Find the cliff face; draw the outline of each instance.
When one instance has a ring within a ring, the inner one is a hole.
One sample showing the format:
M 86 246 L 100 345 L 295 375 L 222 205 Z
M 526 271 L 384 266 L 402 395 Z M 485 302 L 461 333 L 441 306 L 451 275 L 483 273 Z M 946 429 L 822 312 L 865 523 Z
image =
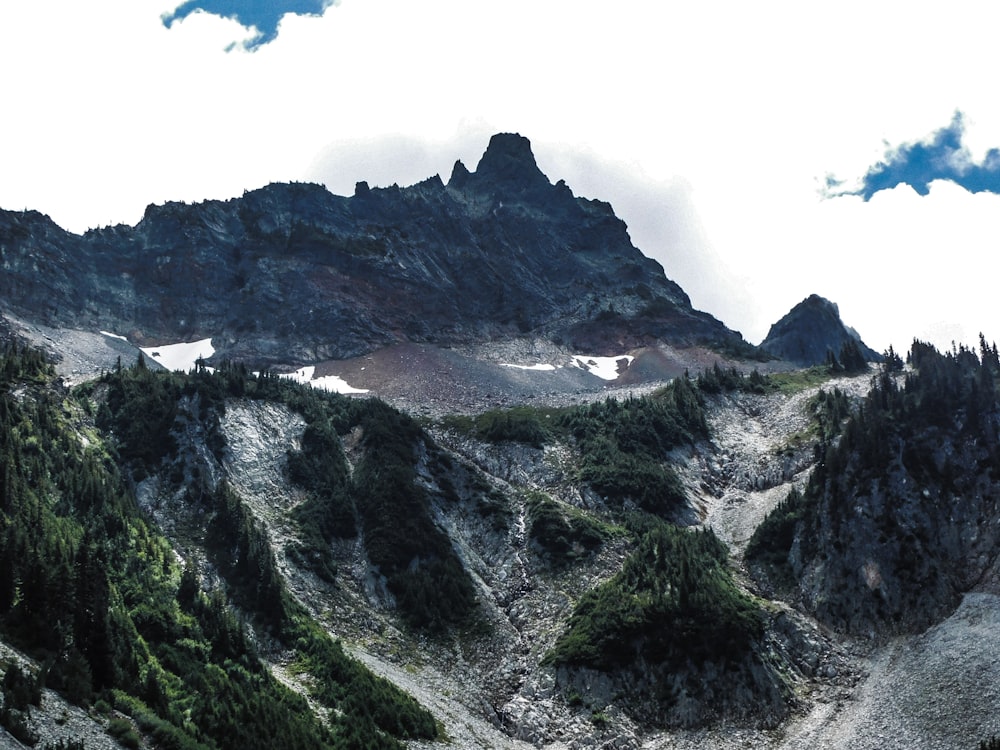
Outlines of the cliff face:
M 47 325 L 112 330 L 149 344 L 211 336 L 221 356 L 263 363 L 311 361 L 355 356 L 389 344 L 406 341 L 448 344 L 534 335 L 599 353 L 658 341 L 732 348 L 745 346 L 741 337 L 707 314 L 692 309 L 686 293 L 631 244 L 625 225 L 607 203 L 575 197 L 564 183 L 551 184 L 537 167 L 528 140 L 516 134 L 495 135 L 474 173 L 457 162 L 447 185 L 437 176 L 407 188 L 370 189 L 360 182 L 353 197 L 338 197 L 313 184 L 274 184 L 228 201 L 150 206 L 136 227 L 116 226 L 73 236 L 38 213 L 0 212 L 0 295 L 8 312 Z

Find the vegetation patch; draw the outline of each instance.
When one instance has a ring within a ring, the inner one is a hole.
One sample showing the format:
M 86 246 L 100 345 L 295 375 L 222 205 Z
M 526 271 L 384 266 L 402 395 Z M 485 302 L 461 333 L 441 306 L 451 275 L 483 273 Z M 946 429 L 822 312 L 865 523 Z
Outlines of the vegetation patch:
M 559 410 L 548 408 L 538 408 L 526 406 L 518 406 L 509 409 L 491 410 L 474 416 L 456 415 L 445 417 L 442 421 L 443 426 L 468 434 L 479 440 L 491 443 L 514 442 L 541 448 L 553 438 L 551 427 L 553 416 L 558 414 Z
M 633 519 L 633 530 L 641 535 L 636 549 L 616 576 L 584 595 L 574 609 L 566 629 L 542 663 L 562 668 L 557 674 L 567 694 L 578 700 L 592 682 L 585 670 L 606 672 L 626 701 L 622 707 L 644 720 L 663 725 L 696 725 L 722 715 L 749 715 L 761 712 L 785 712 L 785 684 L 772 667 L 767 666 L 760 655 L 766 619 L 760 606 L 734 583 L 728 568 L 728 549 L 712 532 L 680 529 L 647 516 Z
M 356 537 L 358 529 L 355 507 L 347 462 L 338 436 L 332 423 L 325 417 L 318 417 L 308 424 L 303 434 L 301 451 L 288 453 L 288 476 L 293 482 L 309 491 L 309 498 L 294 509 L 293 516 L 299 528 L 300 541 L 289 550 L 295 560 L 328 582 L 333 582 L 337 572 L 331 551 L 331 539 Z
M 207 416 L 235 390 L 260 394 L 273 386 L 256 378 L 239 382 L 234 370 L 220 375 L 155 373 L 138 366 L 109 373 L 99 385 L 108 395 L 102 420 L 119 440 L 113 448 L 81 438 L 87 407 L 79 404 L 55 383 L 51 369 L 36 351 L 7 347 L 0 354 L 0 613 L 0 634 L 46 665 L 36 678 L 8 668 L 4 676 L 4 723 L 17 734 L 26 714 L 15 708 L 39 693 L 43 683 L 81 706 L 101 699 L 132 720 L 114 718 L 108 728 L 128 747 L 139 733 L 155 746 L 195 750 L 222 748 L 401 748 L 404 739 L 436 737 L 435 719 L 412 699 L 353 660 L 295 604 L 285 590 L 264 532 L 224 483 L 206 498 L 210 515 L 205 543 L 243 613 L 239 618 L 223 590 L 203 591 L 194 565 L 181 570 L 169 544 L 140 512 L 117 465 L 108 458 L 117 452 L 137 474 L 154 468 L 159 449 L 147 453 L 129 441 L 151 438 L 162 441 L 171 399 L 185 393 L 197 394 Z M 304 698 L 278 682 L 263 663 L 247 627 L 248 619 L 294 652 L 314 677 L 318 700 L 329 708 L 332 719 L 326 724 L 311 712 Z M 126 417 L 150 422 L 119 430 Z M 133 395 L 150 407 L 145 411 L 133 407 Z M 93 384 L 79 393 L 84 400 L 96 391 Z
M 558 502 L 542 492 L 531 492 L 526 500 L 529 539 L 547 558 L 555 567 L 570 564 L 593 553 L 608 539 L 621 531 L 595 519 L 577 508 Z
M 378 566 L 406 619 L 416 627 L 440 628 L 461 622 L 471 614 L 475 606 L 474 588 L 447 536 L 432 520 L 429 493 L 417 482 L 415 449 L 424 438 L 421 428 L 411 419 L 381 402 L 367 400 L 358 402 L 358 422 L 362 430 L 362 459 L 355 468 L 353 484 L 365 534 L 366 547 L 372 563 Z
M 763 634 L 763 615 L 755 602 L 739 590 L 728 571 L 728 549 L 711 531 L 688 531 L 664 523 L 656 523 L 642 535 L 635 552 L 626 561 L 620 574 L 583 596 L 570 618 L 568 628 L 545 659 L 547 664 L 589 667 L 607 671 L 649 662 L 670 669 L 682 669 L 686 663 L 725 662 L 742 658 Z
M 708 429 L 701 400 L 693 382 L 682 376 L 653 396 L 620 400 L 612 399 L 567 410 L 558 418 L 557 426 L 574 440 L 581 454 L 580 479 L 609 500 L 622 504 L 632 502 L 648 512 L 667 517 L 681 508 L 688 501 L 683 486 L 667 460 L 667 453 L 674 448 L 708 436 Z
M 824 384 L 835 377 L 828 366 L 815 366 L 810 368 L 770 374 L 768 379 L 779 393 L 793 394 Z
M 765 518 L 755 530 L 745 549 L 745 557 L 765 567 L 773 583 L 781 589 L 788 589 L 794 586 L 795 579 L 789 556 L 798 524 L 803 521 L 812 506 L 806 502 L 798 489 L 794 488 Z
M 736 391 L 762 394 L 775 389 L 775 385 L 769 376 L 762 375 L 755 367 L 748 376 L 734 367 L 725 370 L 716 362 L 712 368 L 704 370 L 695 378 L 699 392 L 713 394 Z

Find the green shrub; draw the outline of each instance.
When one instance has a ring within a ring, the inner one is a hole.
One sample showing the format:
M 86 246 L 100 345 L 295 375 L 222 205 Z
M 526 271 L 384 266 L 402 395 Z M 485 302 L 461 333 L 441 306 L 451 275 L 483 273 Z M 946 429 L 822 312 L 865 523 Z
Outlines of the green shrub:
M 362 521 L 369 558 L 387 579 L 387 585 L 396 598 L 401 613 L 413 626 L 439 629 L 465 620 L 475 608 L 475 590 L 448 537 L 433 521 L 428 493 L 418 482 L 415 465 L 417 447 L 424 438 L 419 426 L 411 419 L 381 402 L 359 402 L 363 455 L 354 472 L 355 499 Z
M 688 377 L 680 377 L 654 395 L 622 400 L 612 399 L 563 411 L 555 420 L 556 427 L 574 440 L 581 454 L 580 479 L 610 501 L 623 504 L 630 501 L 647 511 L 668 518 L 688 501 L 682 484 L 668 462 L 668 451 L 708 436 L 708 428 L 700 396 Z
M 550 433 L 544 426 L 539 411 L 530 407 L 522 406 L 504 410 L 488 411 L 474 418 L 475 425 L 474 434 L 480 439 L 488 442 L 497 443 L 508 441 L 522 443 L 539 449 L 550 440 Z
M 544 493 L 532 492 L 526 500 L 529 538 L 555 565 L 563 565 L 591 553 L 602 545 L 613 532 L 607 525 L 595 520 L 580 510 L 557 502 Z
M 686 663 L 740 661 L 763 634 L 763 616 L 757 605 L 735 585 L 728 570 L 728 550 L 711 531 L 686 531 L 660 522 L 644 534 L 635 552 L 627 559 L 620 573 L 583 596 L 569 619 L 568 628 L 545 658 L 545 663 L 611 670 L 643 663 L 658 664 L 677 669 Z
M 141 746 L 141 738 L 137 732 L 131 722 L 119 717 L 113 717 L 109 722 L 106 732 L 120 744 L 125 747 L 135 750 Z
M 797 525 L 805 518 L 809 506 L 799 490 L 793 487 L 784 500 L 779 503 L 764 519 L 754 531 L 748 543 L 744 553 L 746 559 L 761 564 L 769 572 L 775 584 L 785 587 L 794 585 L 794 575 L 789 558 L 789 552 L 793 544 Z

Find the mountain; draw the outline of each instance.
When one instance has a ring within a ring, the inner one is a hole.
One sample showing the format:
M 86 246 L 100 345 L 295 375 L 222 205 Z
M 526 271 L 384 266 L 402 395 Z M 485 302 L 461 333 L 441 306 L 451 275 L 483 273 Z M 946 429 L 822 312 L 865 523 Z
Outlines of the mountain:
M 645 396 L 594 401 L 569 408 L 527 407 L 417 421 L 376 399 L 343 397 L 235 364 L 183 374 L 150 369 L 141 360 L 69 389 L 36 350 L 7 347 L 0 356 L 0 663 L 4 670 L 0 727 L 46 746 L 86 737 L 86 746 L 105 747 L 108 733 L 130 747 L 402 747 L 445 738 L 454 747 L 741 747 L 911 747 L 913 737 L 933 737 L 941 746 L 966 747 L 995 732 L 1000 699 L 990 670 L 999 662 L 995 483 L 998 425 L 996 349 L 943 355 L 915 345 L 905 387 L 886 385 L 904 375 L 888 370 L 868 396 L 869 374 L 811 385 L 798 373 L 747 376 L 717 367 Z
M 803 367 L 828 363 L 831 355 L 839 358 L 844 345 L 856 345 L 864 362 L 881 361 L 881 356 L 863 343 L 856 331 L 845 326 L 840 317 L 839 309 L 835 303 L 813 294 L 796 305 L 784 316 L 772 325 L 760 348 L 777 357 Z
M 528 338 L 554 342 L 587 354 L 619 355 L 632 348 L 664 342 L 675 347 L 700 346 L 749 354 L 752 348 L 712 316 L 693 309 L 685 292 L 631 244 L 626 227 L 607 203 L 576 197 L 562 181 L 553 185 L 538 168 L 527 139 L 515 134 L 495 134 L 474 172 L 457 162 L 447 184 L 436 176 L 410 187 L 371 188 L 360 182 L 352 197 L 339 197 L 315 184 L 273 184 L 228 201 L 149 206 L 139 224 L 91 230 L 81 236 L 66 232 L 38 212 L 0 212 L 0 302 L 6 315 L 47 327 L 113 331 L 142 346 L 212 338 L 217 360 L 234 359 L 254 366 L 297 365 L 355 357 L 402 342 L 446 346 Z
M 316 185 L 273 185 L 232 200 L 150 207 L 140 224 L 71 235 L 36 213 L 0 213 L 0 747 L 346 748 L 655 749 L 972 747 L 1000 731 L 1000 509 L 1000 358 L 995 345 L 940 354 L 923 343 L 870 369 L 870 354 L 828 301 L 812 296 L 790 313 L 787 328 L 820 359 L 806 372 L 759 371 L 733 357 L 759 355 L 712 317 L 692 309 L 684 293 L 634 247 L 608 205 L 578 198 L 540 173 L 525 138 L 495 136 L 474 172 L 458 162 L 449 179 L 334 196 Z M 344 381 L 369 390 L 349 396 L 323 390 Z

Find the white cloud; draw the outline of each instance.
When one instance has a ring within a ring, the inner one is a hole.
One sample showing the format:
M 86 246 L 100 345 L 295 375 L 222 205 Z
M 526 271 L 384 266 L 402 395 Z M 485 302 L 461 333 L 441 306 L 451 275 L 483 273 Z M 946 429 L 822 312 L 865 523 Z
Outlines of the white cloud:
M 1000 104 L 989 81 L 999 12 L 982 3 L 956 3 L 944 13 L 926 13 L 911 4 L 846 2 L 824 7 L 782 2 L 689 4 L 512 0 L 501 5 L 452 0 L 345 0 L 320 18 L 287 16 L 277 40 L 252 53 L 224 48 L 246 33 L 235 23 L 197 13 L 167 29 L 159 21 L 170 0 L 57 0 L 0 4 L 0 62 L 8 107 L 0 147 L 0 207 L 37 208 L 72 230 L 121 221 L 136 222 L 148 202 L 225 198 L 276 180 L 322 178 L 335 192 L 350 193 L 356 181 L 408 184 L 438 172 L 446 179 L 456 158 L 473 168 L 493 131 L 514 130 L 531 138 L 541 167 L 553 181 L 564 177 L 577 194 L 609 200 L 628 223 L 637 245 L 659 259 L 699 305 L 758 342 L 770 324 L 812 291 L 838 302 L 845 317 L 874 348 L 905 347 L 914 334 L 948 344 L 936 330 L 1000 337 L 1000 321 L 988 306 L 997 226 L 995 197 L 970 196 L 936 184 L 925 200 L 900 189 L 864 204 L 846 198 L 820 202 L 816 184 L 824 175 L 859 176 L 892 144 L 912 142 L 948 124 L 956 108 L 965 114 L 972 159 L 1000 145 Z

